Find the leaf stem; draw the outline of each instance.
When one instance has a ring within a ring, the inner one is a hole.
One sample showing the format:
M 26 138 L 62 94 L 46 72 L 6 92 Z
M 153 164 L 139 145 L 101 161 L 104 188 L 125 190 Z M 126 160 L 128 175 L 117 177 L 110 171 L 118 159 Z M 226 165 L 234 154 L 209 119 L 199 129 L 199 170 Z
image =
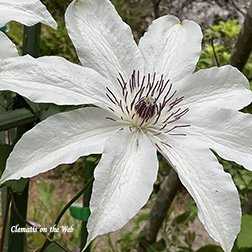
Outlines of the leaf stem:
M 213 52 L 217 66 L 220 67 L 220 64 L 218 59 L 217 56 L 215 49 L 214 42 L 213 43 L 213 38 L 210 39 L 210 40 L 213 51 Z
M 67 203 L 58 216 L 55 222 L 54 223 L 54 224 L 56 228 L 60 220 L 69 207 L 84 193 L 85 193 L 85 192 L 92 183 L 94 181 L 94 177 L 93 177 L 91 178 L 90 178 L 80 192 L 75 195 L 77 196 L 75 196 Z M 52 239 L 54 235 L 54 232 L 51 232 L 49 235 L 50 238 Z

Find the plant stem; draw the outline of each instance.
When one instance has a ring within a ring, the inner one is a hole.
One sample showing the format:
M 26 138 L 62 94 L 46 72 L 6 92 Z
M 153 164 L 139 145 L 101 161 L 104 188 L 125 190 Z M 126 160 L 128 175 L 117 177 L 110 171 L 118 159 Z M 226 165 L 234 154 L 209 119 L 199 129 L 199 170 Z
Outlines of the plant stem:
M 37 120 L 38 120 L 38 116 L 36 115 L 28 109 L 24 108 L 20 108 L 22 109 L 18 109 L 4 113 L 5 114 L 0 115 L 0 131 L 4 131 L 12 128 L 28 124 Z
M 62 210 L 58 216 L 53 226 L 57 227 L 58 224 L 60 220 L 69 207 L 85 192 L 92 183 L 94 179 L 93 176 L 92 178 L 88 180 L 88 181 L 83 188 L 77 195 L 76 193 L 76 196 L 70 200 Z M 49 234 L 49 238 L 52 239 L 54 235 L 54 232 L 52 232 Z
M 27 209 L 28 197 L 29 183 L 27 183 L 22 193 L 22 194 L 15 193 L 11 194 L 10 194 L 12 198 L 12 202 L 15 202 L 15 207 L 13 203 L 11 206 L 10 216 L 9 235 L 8 248 L 8 252 L 13 252 L 18 251 L 23 252 L 25 247 L 25 233 L 21 232 L 11 232 L 11 227 L 18 225 L 22 228 L 23 226 L 24 228 L 26 223 Z M 19 210 L 19 212 L 16 211 L 17 207 Z
M 181 185 L 181 183 L 178 177 L 176 172 L 171 168 L 170 173 L 165 178 L 161 185 L 160 189 L 157 195 L 157 198 L 154 205 L 151 210 L 149 217 L 143 231 L 143 237 L 140 238 L 138 252 L 144 252 L 148 251 L 148 246 L 156 241 L 157 235 L 160 228 L 164 219 L 166 218 L 168 210 L 169 209 L 174 198 L 177 192 Z
M 159 18 L 160 14 L 159 5 L 161 1 L 162 0 L 151 0 L 151 1 L 153 5 L 154 13 L 154 17 L 155 19 Z
M 242 72 L 244 68 L 250 55 L 252 48 L 252 2 L 251 0 L 249 8 L 245 17 L 245 19 L 242 27 L 235 45 L 232 51 L 231 58 L 230 56 L 229 63 L 232 65 L 236 67 Z
M 213 52 L 217 66 L 220 67 L 220 63 L 219 63 L 215 49 L 214 42 L 213 43 L 213 38 L 210 39 L 210 40 L 213 51 Z
M 87 158 L 86 157 L 86 161 L 84 173 L 84 184 L 86 184 L 89 179 L 93 177 L 93 174 L 96 163 L 94 160 L 90 160 Z M 88 235 L 87 226 L 87 222 L 82 222 L 81 235 L 81 241 L 80 248 L 83 249 L 86 243 Z M 85 207 L 89 208 L 89 204 L 91 196 L 92 191 L 92 187 L 90 186 L 88 190 L 83 194 L 83 207 Z M 90 246 L 88 246 L 85 250 L 84 252 L 89 252 L 90 250 Z
M 6 196 L 7 198 L 5 212 L 3 226 L 1 240 L 0 248 L 0 252 L 3 252 L 4 244 L 5 237 L 7 224 L 8 220 L 8 216 L 10 201 L 10 196 L 9 198 L 8 193 Z
M 10 194 L 10 200 L 11 198 L 12 205 L 18 217 L 26 224 L 33 227 L 34 226 L 25 219 L 24 218 L 20 213 L 16 205 L 13 193 L 10 189 L 8 192 L 9 196 Z
M 23 252 L 25 245 L 25 233 L 20 232 L 20 233 L 11 232 L 11 227 L 18 225 L 21 227 L 25 227 L 27 211 L 28 195 L 29 181 L 21 195 L 17 193 L 12 194 L 12 202 L 16 202 L 11 205 L 10 228 L 9 227 L 8 247 L 8 252 L 17 252 L 15 251 Z M 28 54 L 32 55 L 34 57 L 39 57 L 39 50 L 40 32 L 41 24 L 37 24 L 31 27 L 24 27 L 23 42 L 23 48 L 22 53 L 23 55 Z M 18 127 L 16 137 L 14 141 L 12 141 L 13 144 L 19 140 L 23 134 L 31 128 L 34 124 L 26 124 Z M 14 103 L 22 105 L 20 107 L 24 107 L 23 99 L 20 95 Z M 15 106 L 13 104 L 13 110 L 15 110 Z M 19 209 L 19 211 L 16 210 Z

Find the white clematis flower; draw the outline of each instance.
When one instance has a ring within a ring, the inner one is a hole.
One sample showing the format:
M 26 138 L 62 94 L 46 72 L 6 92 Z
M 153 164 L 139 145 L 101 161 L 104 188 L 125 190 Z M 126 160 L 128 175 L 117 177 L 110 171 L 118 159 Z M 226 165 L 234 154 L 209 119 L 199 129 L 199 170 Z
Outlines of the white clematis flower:
M 39 0 L 17 0 L 13 1 L 7 0 L 0 0 L 0 27 L 3 27 L 7 23 L 11 21 L 16 21 L 26 25 L 27 26 L 31 26 L 36 24 L 40 22 L 50 26 L 55 29 L 57 28 L 57 24 L 45 7 Z M 8 38 L 3 32 L 0 32 L 0 43 L 1 47 L 0 54 L 0 60 L 5 59 L 11 57 L 15 57 L 19 55 L 15 46 Z
M 158 169 L 157 150 L 164 156 L 177 172 L 181 181 L 197 203 L 199 217 L 208 232 L 222 247 L 226 252 L 230 251 L 240 228 L 241 211 L 238 193 L 230 175 L 223 170 L 210 148 L 226 159 L 235 161 L 252 171 L 252 143 L 249 136 L 252 136 L 252 116 L 236 111 L 251 103 L 252 96 L 247 79 L 236 69 L 230 66 L 208 69 L 192 74 L 200 54 L 202 34 L 198 24 L 187 20 L 180 22 L 175 16 L 165 16 L 155 20 L 137 46 L 133 38 L 130 28 L 121 20 L 112 4 L 107 0 L 74 0 L 66 11 L 66 23 L 68 32 L 75 46 L 83 66 L 73 64 L 59 57 L 44 57 L 37 59 L 27 56 L 5 60 L 0 66 L 0 90 L 11 90 L 19 93 L 35 102 L 52 102 L 58 104 L 93 104 L 99 107 L 88 107 L 52 116 L 37 125 L 23 136 L 10 155 L 0 182 L 23 177 L 31 177 L 51 169 L 59 164 L 74 162 L 78 157 L 95 153 L 102 153 L 102 158 L 95 170 L 95 178 L 90 206 L 91 214 L 88 222 L 89 242 L 97 236 L 120 228 L 133 217 L 147 201 L 157 176 Z

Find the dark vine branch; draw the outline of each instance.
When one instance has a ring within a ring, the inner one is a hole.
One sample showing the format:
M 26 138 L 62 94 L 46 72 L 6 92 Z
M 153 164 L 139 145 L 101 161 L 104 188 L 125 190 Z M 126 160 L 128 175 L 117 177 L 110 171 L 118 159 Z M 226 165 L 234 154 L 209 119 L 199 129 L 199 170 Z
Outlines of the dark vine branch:
M 157 19 L 160 15 L 160 8 L 159 7 L 161 0 L 151 0 L 152 4 L 153 4 L 154 14 L 154 18 Z
M 82 190 L 78 193 L 67 203 L 58 216 L 53 226 L 57 227 L 57 226 L 60 221 L 60 220 L 69 207 L 89 188 L 94 180 L 94 177 L 90 178 L 85 185 Z M 49 240 L 52 240 L 54 235 L 54 232 L 51 232 L 48 238 L 50 238 L 46 240 L 41 249 L 40 252 L 43 252 L 48 245 L 50 244 Z
M 217 56 L 215 49 L 214 42 L 213 43 L 213 38 L 210 39 L 210 40 L 213 51 L 213 52 L 217 66 L 220 67 L 220 64 L 218 59 Z
M 247 14 L 243 12 L 236 4 L 233 0 L 231 0 L 231 2 L 234 8 L 244 16 Z
M 163 222 L 167 215 L 167 213 L 176 194 L 181 185 L 181 183 L 176 173 L 173 168 L 170 168 L 170 173 L 165 178 L 161 185 L 157 195 L 157 198 L 154 205 L 151 210 L 149 217 L 145 226 L 142 232 L 144 237 L 141 237 L 139 244 L 138 252 L 144 252 L 148 251 L 148 246 L 155 242 L 157 237 L 158 232 Z
M 54 223 L 54 224 L 56 228 L 60 220 L 69 207 L 83 194 L 85 193 L 85 192 L 92 183 L 94 181 L 94 177 L 93 177 L 89 180 L 88 181 L 80 192 L 76 194 L 76 196 L 70 200 L 62 210 L 58 216 L 55 222 Z M 54 234 L 52 231 L 49 236 L 52 239 L 54 235 Z
M 242 72 L 244 68 L 250 55 L 252 48 L 252 0 L 249 7 L 249 8 L 245 17 L 245 19 L 240 32 L 236 43 L 231 55 L 229 62 L 232 65 L 236 67 Z

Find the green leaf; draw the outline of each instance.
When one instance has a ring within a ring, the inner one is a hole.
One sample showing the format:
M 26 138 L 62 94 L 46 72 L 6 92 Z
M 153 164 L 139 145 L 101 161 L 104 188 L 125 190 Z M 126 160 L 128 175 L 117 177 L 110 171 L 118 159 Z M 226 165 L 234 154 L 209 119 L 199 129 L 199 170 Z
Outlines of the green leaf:
M 50 184 L 49 189 L 48 191 L 48 184 L 45 182 L 41 182 L 40 185 L 40 197 L 44 205 L 47 205 L 49 202 L 53 193 L 55 190 L 55 185 L 52 183 Z
M 55 190 L 55 185 L 52 183 L 50 183 L 49 190 L 49 194 L 52 195 Z
M 54 244 L 52 244 L 48 246 L 44 251 L 45 252 L 65 252 L 65 250 L 64 250 L 58 246 Z M 35 252 L 39 252 L 41 250 L 39 249 Z
M 220 246 L 212 245 L 207 245 L 203 247 L 202 247 L 198 250 L 195 252 L 223 252 L 222 248 Z
M 72 217 L 79 220 L 84 221 L 84 222 L 87 221 L 90 215 L 90 209 L 87 207 L 82 207 L 82 203 L 75 203 L 71 205 L 69 209 Z
M 191 213 L 190 209 L 189 211 L 187 211 L 179 215 L 173 219 L 172 224 L 173 226 L 179 224 L 180 224 L 187 221 Z
M 149 216 L 149 212 L 143 212 L 142 214 L 137 217 L 137 218 L 132 220 L 133 229 L 139 229 L 139 225 L 142 221 L 146 221 L 147 220 Z
M 151 252 L 162 251 L 166 249 L 166 243 L 164 239 L 160 239 L 160 240 L 156 242 L 151 244 L 147 249 L 147 252 Z
M 241 230 L 237 238 L 237 244 L 238 248 L 243 248 L 247 247 L 248 248 L 252 248 L 252 215 L 243 215 L 242 218 Z
M 252 180 L 252 178 L 251 174 L 244 173 L 246 174 L 242 174 L 242 178 L 246 186 L 248 186 Z

